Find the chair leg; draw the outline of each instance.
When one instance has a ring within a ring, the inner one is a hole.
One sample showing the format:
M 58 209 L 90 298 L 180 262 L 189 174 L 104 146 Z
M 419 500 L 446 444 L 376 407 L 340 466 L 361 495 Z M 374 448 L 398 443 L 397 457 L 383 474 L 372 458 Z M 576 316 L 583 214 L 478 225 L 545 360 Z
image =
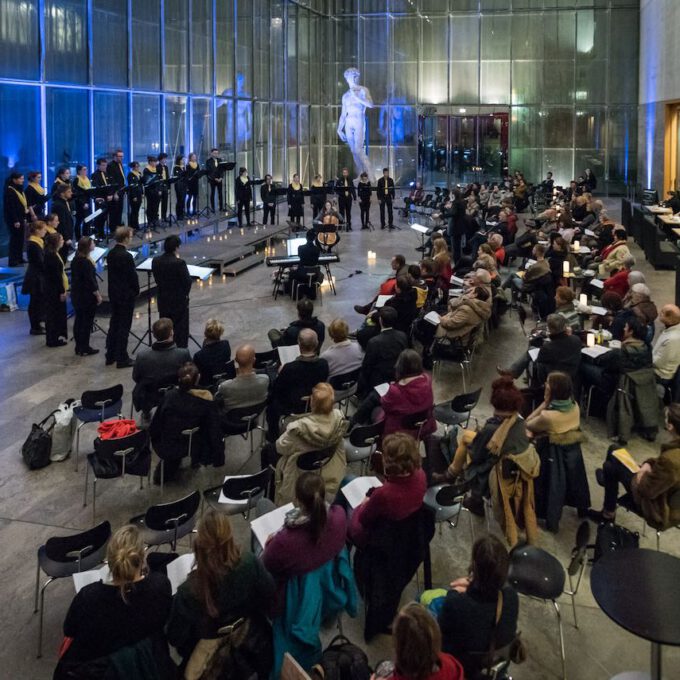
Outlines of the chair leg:
M 466 388 L 465 369 L 465 365 L 462 361 L 459 365 L 461 369 L 461 375 L 463 387 L 463 390 L 464 394 L 467 390 Z
M 95 526 L 96 522 L 96 486 L 97 480 L 96 475 L 93 480 L 93 509 L 92 526 Z
M 560 609 L 558 603 L 554 600 L 551 601 L 555 609 L 557 617 L 559 633 L 560 643 L 560 652 L 562 668 L 562 676 L 563 680 L 567 680 L 566 663 L 566 659 L 564 641 L 562 622 Z
M 36 580 L 35 588 L 34 605 L 34 614 L 38 612 L 38 599 L 39 591 L 40 569 L 40 565 L 39 560 L 35 560 L 37 561 Z
M 661 532 L 657 530 L 656 533 L 656 550 L 659 551 L 660 549 L 660 542 Z
M 164 490 L 164 460 L 160 458 L 160 484 L 161 498 L 163 498 Z
M 89 470 L 89 463 L 86 467 L 86 473 L 84 489 L 83 498 L 83 507 L 87 507 L 87 490 L 88 486 Z
M 571 574 L 568 574 L 570 595 L 571 599 L 574 619 L 574 626 L 577 630 L 578 628 L 577 613 L 576 609 L 575 600 L 575 596 Z
M 38 643 L 37 654 L 37 658 L 41 658 L 42 656 L 43 625 L 44 611 L 44 596 L 46 587 L 55 579 L 51 577 L 45 582 L 40 590 L 39 617 Z
M 80 439 L 80 431 L 84 423 L 79 423 L 76 429 L 76 436 L 75 461 L 74 459 L 76 473 L 78 470 L 79 451 Z

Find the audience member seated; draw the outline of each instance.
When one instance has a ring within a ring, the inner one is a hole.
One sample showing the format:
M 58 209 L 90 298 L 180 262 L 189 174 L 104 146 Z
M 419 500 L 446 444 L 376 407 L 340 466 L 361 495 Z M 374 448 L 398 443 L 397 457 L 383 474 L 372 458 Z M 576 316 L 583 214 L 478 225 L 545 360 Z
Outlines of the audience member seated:
M 326 499 L 326 489 L 323 477 L 313 472 L 304 472 L 295 481 L 295 509 L 287 513 L 283 528 L 271 536 L 267 542 L 262 555 L 263 565 L 274 578 L 277 584 L 277 596 L 274 611 L 275 616 L 282 611 L 285 600 L 285 590 L 288 580 L 314 571 L 335 557 L 345 546 L 347 530 L 347 518 L 343 508 L 337 505 L 327 506 Z M 258 505 L 258 515 L 274 509 L 272 502 L 264 499 Z
M 567 286 L 557 286 L 555 293 L 555 302 L 556 306 L 555 313 L 561 316 L 565 319 L 566 324 L 570 327 L 572 331 L 580 331 L 582 326 L 580 316 L 574 305 L 575 295 L 574 291 Z
M 523 276 L 516 274 L 511 275 L 503 284 L 503 288 L 511 288 L 513 302 L 517 301 L 519 295 L 533 292 L 539 286 L 551 275 L 550 265 L 545 258 L 545 247 L 539 244 L 532 249 L 532 255 L 535 260 L 525 271 Z
M 503 242 L 503 238 L 501 234 L 495 233 L 489 236 L 488 243 L 492 250 L 498 266 L 499 267 L 505 264 L 506 256 L 506 251 Z
M 661 530 L 680 525 L 680 404 L 672 403 L 666 411 L 665 426 L 671 437 L 671 441 L 662 445 L 660 455 L 656 458 L 647 459 L 635 474 L 613 454 L 617 447 L 611 446 L 602 468 L 596 471 L 598 482 L 604 489 L 604 503 L 601 511 L 590 511 L 589 516 L 594 522 L 615 521 L 619 483 L 630 494 L 632 505 L 652 527 Z
M 421 268 L 419 264 L 412 264 L 408 266 L 408 274 L 411 278 L 413 287 L 416 293 L 416 305 L 417 309 L 422 309 L 426 302 L 429 296 L 429 286 L 422 277 Z
M 632 268 L 635 264 L 635 259 L 632 255 L 628 255 L 622 260 L 620 269 L 606 279 L 603 283 L 603 292 L 615 292 L 623 298 L 628 293 L 629 287 L 629 276 Z
M 673 304 L 667 304 L 661 310 L 660 319 L 664 327 L 653 347 L 653 365 L 657 380 L 661 384 L 665 386 L 671 386 L 680 365 L 680 308 Z
M 319 349 L 323 343 L 325 338 L 325 324 L 315 316 L 313 303 L 309 299 L 305 298 L 297 302 L 297 307 L 298 319 L 292 322 L 285 330 L 272 329 L 267 333 L 273 348 L 280 346 L 291 346 L 297 344 L 299 333 L 304 329 L 309 329 L 315 332 Z
M 326 451 L 330 459 L 320 470 L 329 494 L 335 494 L 344 475 L 347 466 L 344 444 L 344 437 L 347 431 L 347 423 L 341 411 L 334 407 L 334 390 L 327 382 L 320 382 L 311 390 L 310 413 L 290 421 L 285 430 L 276 441 L 276 451 L 280 457 L 276 465 L 275 486 L 275 500 L 277 505 L 284 505 L 294 500 L 296 481 L 301 472 L 297 465 L 298 459 L 302 454 L 312 451 L 319 452 Z
M 164 463 L 164 481 L 172 479 L 179 469 L 183 457 L 190 455 L 192 468 L 202 464 L 218 467 L 224 464 L 224 446 L 217 407 L 210 391 L 198 388 L 200 375 L 194 363 L 188 362 L 178 370 L 178 387 L 168 390 L 152 419 L 149 430 L 153 450 Z M 189 448 L 190 438 L 182 432 L 196 427 L 200 429 L 191 436 L 191 451 Z M 154 473 L 154 483 L 160 483 L 161 465 L 159 464 Z
M 273 385 L 267 410 L 267 437 L 270 442 L 274 442 L 279 436 L 279 419 L 283 416 L 291 414 L 303 413 L 306 409 L 306 405 L 302 398 L 311 396 L 312 389 L 319 383 L 328 381 L 328 365 L 325 359 L 319 358 L 317 352 L 318 342 L 316 333 L 310 329 L 301 329 L 297 339 L 300 355 L 293 361 L 283 365 Z
M 504 263 L 508 264 L 517 257 L 524 258 L 530 258 L 534 247 L 537 243 L 538 239 L 537 226 L 525 223 L 527 229 L 519 236 L 515 239 L 514 243 L 508 245 L 504 247 L 505 255 L 505 259 Z
M 481 285 L 477 285 L 458 298 L 451 299 L 448 304 L 448 312 L 441 316 L 439 325 L 436 330 L 436 337 L 459 338 L 464 345 L 471 332 L 483 324 L 491 316 L 491 296 L 488 288 Z
M 229 419 L 229 412 L 237 408 L 243 408 L 257 405 L 266 401 L 268 394 L 270 382 L 267 374 L 255 372 L 255 349 L 249 345 L 244 345 L 237 348 L 235 355 L 236 377 L 220 383 L 216 396 L 222 407 L 221 417 L 222 429 L 225 434 L 236 434 L 242 432 L 243 428 L 242 422 L 235 422 Z
M 423 362 L 416 350 L 406 349 L 400 353 L 395 366 L 395 382 L 391 383 L 386 393 L 382 397 L 374 390 L 364 399 L 352 418 L 349 430 L 357 424 L 362 424 L 384 420 L 383 436 L 396 432 L 404 432 L 418 438 L 419 432 L 418 428 L 408 428 L 404 426 L 404 419 L 420 413 L 427 412 L 426 421 L 419 433 L 423 439 L 436 431 L 436 423 L 432 415 L 432 411 L 434 403 L 431 378 L 423 370 Z
M 64 636 L 72 641 L 61 658 L 54 675 L 55 680 L 80 677 L 109 677 L 108 672 L 115 672 L 117 652 L 137 662 L 141 659 L 153 663 L 155 677 L 174 677 L 174 665 L 170 658 L 164 630 L 172 605 L 171 584 L 163 573 L 147 572 L 145 546 L 137 528 L 129 525 L 120 528 L 112 536 L 107 547 L 107 561 L 111 576 L 110 581 L 98 581 L 85 586 L 76 594 L 68 610 L 63 627 Z
M 301 284 L 307 285 L 309 281 L 309 274 L 315 274 L 313 281 L 322 282 L 323 276 L 318 265 L 319 257 L 321 253 L 321 248 L 316 244 L 317 232 L 311 229 L 306 232 L 306 242 L 298 247 L 298 256 L 300 259 L 300 263 L 295 269 L 291 271 L 291 278 Z
M 273 664 L 273 652 L 270 625 L 266 618 L 275 592 L 274 580 L 253 553 L 242 551 L 234 539 L 231 523 L 227 516 L 210 509 L 201 518 L 193 543 L 195 566 L 175 595 L 167 631 L 168 640 L 180 655 L 185 678 L 202 678 L 205 667 L 215 671 L 214 678 L 258 677 L 267 678 Z M 239 645 L 239 657 L 244 666 L 234 667 L 232 654 L 227 654 L 224 645 L 228 638 L 219 638 L 219 628 L 234 624 L 247 626 L 248 645 Z
M 652 353 L 649 347 L 645 342 L 646 329 L 639 320 L 633 317 L 627 320 L 624 327 L 621 347 L 612 349 L 591 361 L 582 363 L 580 372 L 585 386 L 595 385 L 609 398 L 615 390 L 621 375 L 646 368 L 652 368 Z
M 408 269 L 404 255 L 397 254 L 392 257 L 391 264 L 391 268 L 394 274 L 389 277 L 381 284 L 377 295 L 366 305 L 354 305 L 354 309 L 358 314 L 367 315 L 372 309 L 379 295 L 390 295 L 394 294 L 396 285 L 397 277 L 408 274 Z
M 327 361 L 329 369 L 328 379 L 358 370 L 361 366 L 363 358 L 363 352 L 361 346 L 355 341 L 349 339 L 349 328 L 347 322 L 343 319 L 334 319 L 328 327 L 329 334 L 334 344 L 329 347 L 320 354 L 321 358 Z
M 518 593 L 506 583 L 509 566 L 509 556 L 506 548 L 500 539 L 491 533 L 474 542 L 468 575 L 453 581 L 445 596 L 429 599 L 427 590 L 421 600 L 430 599 L 428 606 L 431 611 L 436 612 L 442 639 L 442 649 L 456 658 L 462 663 L 467 677 L 473 679 L 493 661 L 497 653 L 510 645 L 516 637 L 519 603 Z M 437 596 L 441 591 L 435 590 L 428 592 Z M 488 657 L 493 649 L 493 658 Z
M 569 260 L 568 246 L 565 240 L 561 236 L 551 234 L 550 243 L 552 243 L 544 255 L 549 265 L 553 280 L 553 284 L 555 288 L 561 285 L 563 280 L 564 268 L 564 264 L 565 260 Z
M 631 255 L 627 243 L 627 234 L 624 228 L 615 228 L 613 231 L 614 240 L 612 244 L 604 248 L 600 253 L 598 258 L 599 264 L 598 269 L 600 277 L 608 277 L 614 272 L 619 270 L 623 265 L 624 260 Z
M 392 633 L 395 652 L 394 671 L 389 675 L 383 675 L 379 677 L 388 677 L 392 680 L 464 680 L 465 676 L 463 668 L 456 658 L 447 653 L 442 652 L 442 634 L 433 616 L 420 604 L 412 602 L 401 608 L 392 625 Z M 382 662 L 386 665 L 393 666 L 388 662 Z
M 133 391 L 133 401 L 134 407 L 148 418 L 151 410 L 158 405 L 159 396 L 157 388 L 158 382 L 176 376 L 178 369 L 187 362 L 191 362 L 191 356 L 187 348 L 178 348 L 174 340 L 174 332 L 172 319 L 167 318 L 160 318 L 152 325 L 152 333 L 155 341 L 149 349 L 139 353 L 136 358 L 132 376 L 135 385 Z
M 619 320 L 619 327 L 624 322 L 632 319 L 636 319 L 645 326 L 650 328 L 653 335 L 653 323 L 656 319 L 658 315 L 657 307 L 651 300 L 651 292 L 647 285 L 643 283 L 635 283 L 631 287 L 623 302 L 624 306 L 623 311 Z M 646 341 L 651 345 L 651 337 L 644 336 Z M 614 336 L 614 340 L 622 338 Z
M 553 371 L 548 374 L 545 384 L 544 400 L 526 419 L 526 427 L 534 435 L 560 435 L 580 428 L 580 408 L 573 398 L 572 379 L 567 373 L 559 371 Z
M 391 434 L 384 438 L 382 446 L 382 454 L 384 474 L 384 482 L 382 486 L 371 490 L 365 499 L 351 514 L 348 534 L 353 544 L 359 547 L 365 546 L 370 539 L 371 531 L 379 526 L 380 521 L 398 521 L 409 517 L 421 507 L 426 489 L 426 478 L 421 466 L 421 458 L 417 442 L 407 434 L 401 432 Z
M 365 395 L 372 387 L 387 382 L 391 382 L 394 378 L 394 367 L 400 352 L 408 347 L 408 339 L 405 333 L 394 328 L 397 318 L 397 311 L 392 307 L 385 306 L 378 311 L 378 321 L 380 332 L 369 340 L 365 348 L 365 352 L 362 364 L 358 391 L 360 395 Z
M 225 372 L 225 365 L 231 360 L 231 349 L 228 340 L 222 338 L 224 331 L 224 327 L 221 322 L 215 319 L 210 319 L 206 324 L 204 332 L 204 340 L 202 348 L 195 354 L 193 360 L 197 367 L 201 376 L 201 384 L 208 386 L 213 384 L 215 375 Z

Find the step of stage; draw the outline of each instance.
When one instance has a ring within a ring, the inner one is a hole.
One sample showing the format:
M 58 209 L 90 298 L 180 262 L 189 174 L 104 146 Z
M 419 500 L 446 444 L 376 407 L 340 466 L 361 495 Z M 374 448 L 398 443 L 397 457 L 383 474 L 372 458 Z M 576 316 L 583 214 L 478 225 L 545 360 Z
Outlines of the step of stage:
M 221 267 L 219 273 L 235 277 L 240 273 L 252 268 L 264 262 L 265 258 L 264 253 L 251 252 L 250 252 L 241 258 Z

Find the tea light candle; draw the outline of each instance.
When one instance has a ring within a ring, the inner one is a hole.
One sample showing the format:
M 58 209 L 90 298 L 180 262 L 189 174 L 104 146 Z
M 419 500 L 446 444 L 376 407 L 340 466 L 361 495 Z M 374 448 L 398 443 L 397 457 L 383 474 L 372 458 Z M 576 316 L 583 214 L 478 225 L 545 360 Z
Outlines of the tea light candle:
M 584 306 L 587 305 L 587 295 L 585 294 L 580 294 L 579 299 L 579 303 Z
M 588 333 L 587 336 L 587 347 L 594 347 L 595 345 L 595 334 L 593 333 Z
M 565 260 L 563 263 L 563 272 L 565 275 L 570 273 L 570 264 L 568 260 Z
M 376 252 L 369 250 L 367 254 L 368 260 L 371 261 L 375 261 L 376 259 Z
M 573 242 L 573 249 L 578 252 L 580 249 L 580 242 L 577 240 Z

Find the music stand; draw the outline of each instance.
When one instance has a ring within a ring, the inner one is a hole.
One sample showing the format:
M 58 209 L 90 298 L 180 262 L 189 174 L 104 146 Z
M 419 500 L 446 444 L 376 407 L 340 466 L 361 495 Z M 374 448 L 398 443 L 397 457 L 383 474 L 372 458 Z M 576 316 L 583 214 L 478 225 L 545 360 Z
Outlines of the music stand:
M 205 207 L 199 210 L 195 215 L 196 218 L 204 217 L 208 218 L 210 213 L 210 207 L 209 202 L 210 194 L 209 187 L 209 183 L 210 182 L 206 181 L 205 188 Z M 192 179 L 200 180 L 200 178 L 209 174 L 208 168 L 203 168 L 196 173 Z
M 410 226 L 411 229 L 419 233 L 421 238 L 421 248 L 425 248 L 424 247 L 425 240 L 424 242 L 425 235 L 430 233 L 430 230 L 426 227 L 422 225 L 413 223 Z
M 177 217 L 173 214 L 172 187 L 175 184 L 179 181 L 180 177 L 169 177 L 165 180 L 160 180 L 160 184 L 166 187 L 168 195 L 167 194 L 168 208 L 168 213 L 167 218 L 163 221 L 167 222 L 168 227 L 163 227 L 164 230 L 172 226 L 173 223 L 178 223 Z

